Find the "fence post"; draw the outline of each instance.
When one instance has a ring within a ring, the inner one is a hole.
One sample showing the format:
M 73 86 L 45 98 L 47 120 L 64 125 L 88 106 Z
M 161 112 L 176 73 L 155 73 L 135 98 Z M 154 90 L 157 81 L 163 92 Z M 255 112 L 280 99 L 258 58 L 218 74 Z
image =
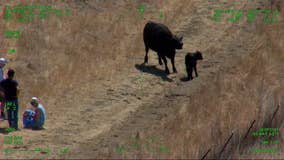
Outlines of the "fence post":
M 210 148 L 201 159 L 202 160 L 204 160 L 208 154 L 211 150 L 211 148 Z
M 219 158 L 220 160 L 221 156 L 227 145 L 231 139 L 233 135 L 233 133 L 232 133 L 228 140 L 227 140 L 219 154 Z
M 249 133 L 255 122 L 255 121 L 254 119 L 250 126 L 245 135 L 242 141 L 243 142 L 247 137 Z
M 273 114 L 273 115 L 270 122 L 272 125 L 272 122 L 276 115 L 280 107 L 280 105 L 277 105 L 277 107 Z

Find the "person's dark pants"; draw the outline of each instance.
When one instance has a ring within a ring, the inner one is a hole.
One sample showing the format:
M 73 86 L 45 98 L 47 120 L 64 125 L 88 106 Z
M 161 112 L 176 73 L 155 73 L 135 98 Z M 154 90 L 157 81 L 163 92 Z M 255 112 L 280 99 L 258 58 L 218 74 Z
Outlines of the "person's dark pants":
M 5 105 L 8 115 L 8 120 L 10 128 L 13 128 L 18 129 L 18 100 L 6 100 Z

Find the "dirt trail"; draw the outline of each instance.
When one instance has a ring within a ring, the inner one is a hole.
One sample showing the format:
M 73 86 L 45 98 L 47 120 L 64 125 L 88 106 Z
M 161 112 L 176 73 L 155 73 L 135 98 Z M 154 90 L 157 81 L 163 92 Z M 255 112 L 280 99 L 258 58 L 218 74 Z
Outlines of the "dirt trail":
M 164 66 L 158 66 L 156 54 L 150 53 L 149 64 L 145 67 L 140 65 L 143 61 L 143 56 L 135 60 L 136 66 L 133 66 L 130 72 L 118 72 L 119 76 L 115 76 L 116 84 L 111 81 L 96 81 L 97 87 L 89 95 L 85 95 L 83 106 L 75 106 L 71 103 L 81 100 L 71 95 L 80 94 L 80 91 L 89 90 L 88 84 L 82 84 L 80 90 L 67 90 L 69 94 L 63 96 L 68 101 L 53 103 L 57 105 L 72 106 L 72 109 L 68 108 L 59 108 L 59 111 L 65 112 L 63 117 L 55 116 L 55 120 L 58 122 L 55 126 L 49 125 L 47 132 L 40 132 L 26 131 L 24 135 L 34 134 L 34 138 L 28 141 L 23 148 L 27 148 L 30 144 L 39 146 L 49 147 L 55 150 L 63 146 L 70 148 L 70 153 L 66 155 L 51 155 L 47 158 L 92 158 L 97 157 L 104 158 L 108 157 L 117 158 L 121 158 L 122 156 L 131 157 L 131 155 L 123 155 L 113 154 L 114 150 L 117 145 L 128 141 L 130 137 L 134 135 L 138 132 L 142 135 L 151 129 L 156 129 L 155 134 L 164 134 L 159 132 L 159 126 L 168 122 L 175 118 L 175 114 L 190 100 L 191 95 L 195 94 L 204 85 L 210 83 L 210 80 L 221 70 L 225 68 L 229 68 L 235 65 L 234 59 L 247 56 L 259 47 L 263 42 L 262 37 L 256 36 L 257 29 L 259 21 L 250 25 L 244 20 L 238 23 L 225 23 L 224 21 L 219 23 L 209 19 L 212 15 L 213 9 L 218 8 L 228 8 L 226 7 L 241 9 L 256 8 L 263 5 L 254 1 L 246 0 L 236 1 L 217 0 L 208 2 L 193 1 L 187 9 L 192 9 L 192 15 L 184 15 L 175 31 L 176 30 L 184 35 L 184 49 L 176 54 L 176 66 L 179 73 L 164 76 Z M 204 60 L 198 64 L 199 77 L 190 82 L 184 82 L 180 80 L 185 76 L 184 63 L 185 52 L 199 50 L 204 54 Z M 18 156 L 22 158 L 46 158 L 46 154 L 37 155 L 16 153 L 5 158 L 14 158 Z M 141 39 L 136 38 L 140 31 L 137 31 L 132 38 L 133 43 L 140 43 Z M 144 50 L 140 50 L 139 53 L 144 54 Z

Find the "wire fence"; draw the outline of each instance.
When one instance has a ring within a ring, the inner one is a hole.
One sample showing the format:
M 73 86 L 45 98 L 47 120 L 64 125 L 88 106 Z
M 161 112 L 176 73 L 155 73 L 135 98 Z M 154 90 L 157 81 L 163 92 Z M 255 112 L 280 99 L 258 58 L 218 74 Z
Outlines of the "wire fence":
M 252 120 L 250 123 L 249 127 L 247 128 L 245 133 L 244 135 L 238 143 L 237 142 L 238 148 L 242 147 L 241 148 L 239 151 L 241 151 L 240 154 L 243 154 L 243 150 L 242 148 L 244 148 L 246 143 L 244 142 L 249 141 L 248 136 L 251 132 L 253 129 L 257 121 L 256 120 Z M 224 156 L 225 151 L 228 147 L 228 146 L 233 138 L 234 137 L 235 139 L 234 135 L 237 136 L 239 135 L 233 133 L 235 133 L 233 130 L 231 134 L 226 141 L 221 147 L 221 149 L 217 155 L 219 156 L 216 158 L 220 159 L 224 158 L 225 154 Z M 275 121 L 275 118 L 280 108 L 280 104 L 279 106 L 278 104 L 272 115 L 270 116 L 272 117 L 267 117 L 266 121 L 264 121 L 263 126 L 272 126 L 273 122 L 274 119 Z M 212 148 L 209 148 L 206 153 L 202 156 L 201 160 L 204 160 L 212 150 Z M 283 125 L 282 123 L 281 125 Z

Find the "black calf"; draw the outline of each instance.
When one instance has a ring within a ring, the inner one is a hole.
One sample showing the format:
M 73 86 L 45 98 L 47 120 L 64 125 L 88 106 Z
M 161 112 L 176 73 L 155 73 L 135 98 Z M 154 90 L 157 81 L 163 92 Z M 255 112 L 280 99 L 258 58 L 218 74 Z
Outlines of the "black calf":
M 194 53 L 187 53 L 187 55 L 185 57 L 185 61 L 186 69 L 188 77 L 188 80 L 192 80 L 193 79 L 192 75 L 193 69 L 194 69 L 196 77 L 198 77 L 198 75 L 196 67 L 197 64 L 197 60 L 201 60 L 203 59 L 202 54 L 201 52 L 197 51 Z

